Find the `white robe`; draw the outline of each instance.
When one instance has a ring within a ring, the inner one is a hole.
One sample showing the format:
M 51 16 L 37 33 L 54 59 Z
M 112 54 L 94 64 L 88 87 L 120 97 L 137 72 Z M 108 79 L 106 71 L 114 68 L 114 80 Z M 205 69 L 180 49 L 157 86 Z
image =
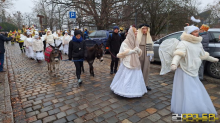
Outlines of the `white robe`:
M 201 114 L 205 113 L 209 114 L 212 113 L 217 115 L 217 113 L 208 93 L 207 92 L 201 81 L 200 81 L 198 76 L 196 77 L 191 76 L 189 75 L 180 68 L 176 68 L 178 69 L 176 70 L 173 82 L 173 86 L 171 102 L 171 112 L 175 113 L 176 114 L 183 114 L 192 113 L 199 114 L 201 117 Z

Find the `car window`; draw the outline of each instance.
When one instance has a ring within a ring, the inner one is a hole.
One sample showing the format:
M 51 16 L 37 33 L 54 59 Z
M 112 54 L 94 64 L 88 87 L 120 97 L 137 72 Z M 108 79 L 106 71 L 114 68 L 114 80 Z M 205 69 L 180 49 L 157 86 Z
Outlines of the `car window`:
M 95 37 L 98 38 L 105 38 L 106 36 L 104 32 L 105 31 L 97 31 Z
M 172 35 L 170 35 L 166 37 L 164 37 L 164 38 L 160 40 L 160 42 L 161 44 L 164 40 L 172 38 L 176 38 L 176 39 L 180 40 L 180 35 L 181 37 L 182 32 L 178 33 L 176 33 Z
M 214 41 L 216 43 L 220 43 L 220 38 L 219 40 L 220 36 L 220 32 L 211 32 L 213 36 L 214 40 L 213 38 L 212 43 Z
M 96 33 L 96 31 L 95 31 L 90 34 L 89 35 L 90 39 L 91 38 L 95 37 Z

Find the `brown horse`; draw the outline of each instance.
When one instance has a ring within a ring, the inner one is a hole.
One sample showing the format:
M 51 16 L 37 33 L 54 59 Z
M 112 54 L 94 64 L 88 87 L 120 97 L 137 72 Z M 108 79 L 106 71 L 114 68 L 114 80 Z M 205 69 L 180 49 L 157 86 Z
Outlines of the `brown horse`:
M 95 45 L 92 47 L 87 47 L 87 50 L 85 56 L 86 59 L 84 59 L 88 62 L 90 69 L 90 75 L 94 77 L 94 70 L 93 65 L 95 58 L 99 59 L 101 63 L 103 60 L 103 48 L 102 50 L 103 44 L 98 45 L 97 43 L 96 45 Z M 84 68 L 81 69 L 84 71 Z

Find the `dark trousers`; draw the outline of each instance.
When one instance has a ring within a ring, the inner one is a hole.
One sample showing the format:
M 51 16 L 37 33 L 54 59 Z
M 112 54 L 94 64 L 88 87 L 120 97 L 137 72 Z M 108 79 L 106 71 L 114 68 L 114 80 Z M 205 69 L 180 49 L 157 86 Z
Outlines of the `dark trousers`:
M 199 79 L 202 80 L 203 80 L 204 74 L 205 65 L 206 61 L 202 61 L 202 63 L 199 69 Z
M 81 71 L 82 65 L 83 67 L 83 61 L 76 61 L 74 62 L 76 69 L 76 73 L 77 79 L 80 79 Z M 75 58 L 74 60 L 76 60 Z
M 4 53 L 0 53 L 0 71 L 3 71 L 4 58 Z
M 114 68 L 114 71 L 117 71 L 118 64 L 119 60 L 119 58 L 116 58 L 117 53 L 112 53 L 111 56 L 111 63 L 110 68 L 112 72 Z
M 44 47 L 44 52 L 46 48 L 46 41 L 43 41 Z
M 25 50 L 23 46 L 23 43 L 19 43 L 19 46 L 22 53 L 23 53 L 23 50 L 25 53 Z

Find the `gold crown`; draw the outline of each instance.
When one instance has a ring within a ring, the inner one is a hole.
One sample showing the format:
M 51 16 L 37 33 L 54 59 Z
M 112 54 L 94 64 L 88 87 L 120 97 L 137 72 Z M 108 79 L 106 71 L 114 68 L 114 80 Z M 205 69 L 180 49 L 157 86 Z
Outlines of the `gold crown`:
M 199 28 L 204 31 L 208 31 L 210 27 L 207 25 L 204 24 Z

